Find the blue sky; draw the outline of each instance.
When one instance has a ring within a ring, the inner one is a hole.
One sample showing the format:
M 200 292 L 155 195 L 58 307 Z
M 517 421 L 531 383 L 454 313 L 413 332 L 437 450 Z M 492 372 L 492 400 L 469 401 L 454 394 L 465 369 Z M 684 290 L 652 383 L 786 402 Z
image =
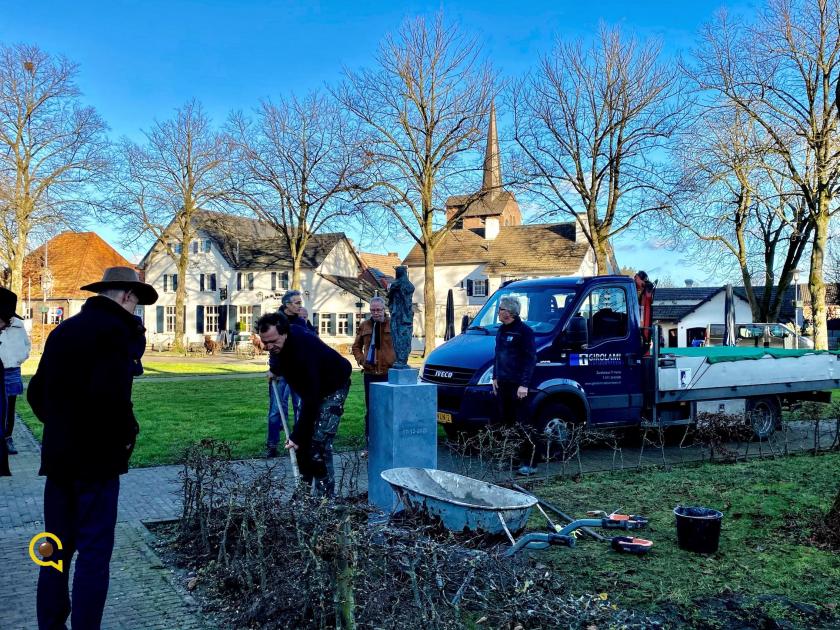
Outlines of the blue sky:
M 50 52 L 64 54 L 81 65 L 79 81 L 87 102 L 97 108 L 115 135 L 135 137 L 156 119 L 164 119 L 190 98 L 198 98 L 216 121 L 221 122 L 231 109 L 249 109 L 262 98 L 304 91 L 339 80 L 342 68 L 369 65 L 383 35 L 397 28 L 404 18 L 443 10 L 447 18 L 478 34 L 497 68 L 507 77 L 524 73 L 542 52 L 548 51 L 557 37 L 588 37 L 600 23 L 617 24 L 639 36 L 660 38 L 669 53 L 692 47 L 699 29 L 724 3 L 720 1 L 694 0 L 690 2 L 615 1 L 437 2 L 299 2 L 242 0 L 190 1 L 172 0 L 50 1 L 14 2 L 0 0 L 0 43 L 35 43 Z M 655 235 L 636 235 L 616 243 L 619 264 L 648 269 L 653 277 L 671 276 L 679 285 L 688 276 L 700 281 L 707 274 L 692 268 L 681 254 L 658 250 Z M 757 10 L 757 2 L 728 2 L 728 10 L 751 13 Z M 91 225 L 108 237 L 107 227 Z M 411 243 L 396 248 L 405 254 Z

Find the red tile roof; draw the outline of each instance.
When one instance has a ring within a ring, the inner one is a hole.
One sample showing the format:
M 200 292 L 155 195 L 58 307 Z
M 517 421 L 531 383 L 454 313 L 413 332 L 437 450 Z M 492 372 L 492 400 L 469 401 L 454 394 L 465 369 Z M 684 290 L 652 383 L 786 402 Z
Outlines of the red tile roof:
M 52 287 L 48 294 L 49 299 L 85 299 L 93 294 L 79 288 L 101 279 L 106 268 L 116 266 L 134 266 L 98 235 L 93 232 L 64 232 L 51 239 L 30 253 L 24 260 L 22 298 L 26 298 L 31 279 L 31 295 L 33 300 L 42 298 L 42 280 L 44 261 L 48 260 L 48 269 L 52 279 Z

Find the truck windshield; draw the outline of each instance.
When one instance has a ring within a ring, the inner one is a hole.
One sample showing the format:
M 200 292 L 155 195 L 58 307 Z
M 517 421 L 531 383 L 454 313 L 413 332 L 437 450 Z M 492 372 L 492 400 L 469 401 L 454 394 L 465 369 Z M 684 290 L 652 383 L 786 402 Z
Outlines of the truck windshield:
M 564 289 L 548 287 L 536 287 L 532 288 L 501 289 L 488 300 L 473 320 L 469 328 L 471 330 L 483 330 L 494 334 L 500 325 L 498 314 L 499 300 L 505 297 L 514 297 L 518 299 L 520 304 L 520 318 L 538 334 L 546 334 L 554 330 L 562 317 L 564 309 L 570 304 L 576 293 L 574 289 Z

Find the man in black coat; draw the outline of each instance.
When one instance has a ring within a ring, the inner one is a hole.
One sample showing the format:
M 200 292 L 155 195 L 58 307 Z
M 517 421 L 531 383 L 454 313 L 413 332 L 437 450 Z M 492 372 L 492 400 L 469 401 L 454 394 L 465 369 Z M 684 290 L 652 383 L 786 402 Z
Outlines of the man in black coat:
M 63 572 L 51 567 L 40 568 L 37 597 L 38 628 L 63 628 L 72 609 L 72 628 L 99 628 L 108 590 L 110 558 L 113 550 L 119 490 L 119 475 L 126 473 L 139 429 L 131 401 L 133 375 L 138 373 L 144 330 L 133 314 L 138 304 L 153 304 L 158 298 L 153 286 L 140 282 L 134 269 L 127 267 L 107 268 L 102 281 L 81 288 L 99 294 L 87 300 L 80 313 L 64 321 L 48 336 L 43 356 L 28 388 L 28 400 L 36 416 L 44 425 L 40 474 L 45 475 L 44 512 L 45 530 L 60 538 L 63 549 L 54 551 L 50 561 L 63 560 Z M 77 551 L 71 606 L 68 588 L 70 562 Z
M 350 384 L 351 366 L 349 361 L 300 326 L 292 326 L 282 313 L 268 313 L 258 320 L 257 329 L 264 346 L 270 353 L 269 368 L 272 375 L 284 377 L 289 385 L 301 398 L 302 408 L 291 435 L 287 436 L 286 448 L 297 451 L 302 482 L 314 483 L 315 493 L 330 495 L 334 492 L 334 477 L 332 457 L 332 445 L 339 426 Z
M 503 297 L 500 301 L 498 311 L 501 325 L 497 333 L 492 388 L 498 399 L 500 416 L 503 423 L 510 426 L 517 425 L 527 425 L 529 420 L 526 414 L 527 406 L 525 400 L 529 394 L 529 386 L 536 363 L 536 350 L 533 330 L 520 319 L 520 301 L 514 297 Z M 530 449 L 523 449 L 521 457 L 524 461 L 520 472 L 527 475 L 535 472 L 531 465 L 533 457 Z

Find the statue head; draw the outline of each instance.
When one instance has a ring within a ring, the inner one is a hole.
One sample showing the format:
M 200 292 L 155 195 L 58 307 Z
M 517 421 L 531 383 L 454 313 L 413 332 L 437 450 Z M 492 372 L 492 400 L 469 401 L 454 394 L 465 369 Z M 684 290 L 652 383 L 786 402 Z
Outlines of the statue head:
M 400 265 L 395 268 L 396 275 L 396 279 L 398 280 L 402 278 L 407 277 L 407 267 L 403 265 Z

